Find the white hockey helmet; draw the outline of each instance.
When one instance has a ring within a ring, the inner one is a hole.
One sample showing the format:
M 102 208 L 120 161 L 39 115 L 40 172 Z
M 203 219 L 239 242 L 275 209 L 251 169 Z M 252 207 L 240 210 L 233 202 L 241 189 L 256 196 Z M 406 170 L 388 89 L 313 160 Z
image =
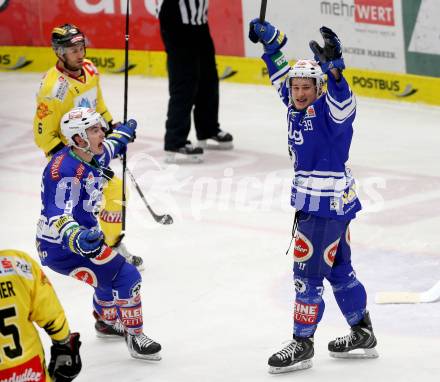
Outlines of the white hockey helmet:
M 69 146 L 74 146 L 88 152 L 90 147 L 90 143 L 87 134 L 87 129 L 98 124 L 105 130 L 108 130 L 108 125 L 101 115 L 93 109 L 84 107 L 77 107 L 72 109 L 63 116 L 60 123 L 61 131 L 67 141 Z M 88 144 L 86 148 L 82 148 L 78 147 L 73 138 L 75 135 L 79 135 Z
M 291 82 L 293 78 L 310 78 L 315 79 L 316 83 L 317 93 L 318 98 L 322 93 L 324 84 L 325 84 L 324 74 L 321 69 L 317 62 L 313 60 L 298 60 L 293 67 L 289 70 L 288 75 L 289 93 L 290 95 Z

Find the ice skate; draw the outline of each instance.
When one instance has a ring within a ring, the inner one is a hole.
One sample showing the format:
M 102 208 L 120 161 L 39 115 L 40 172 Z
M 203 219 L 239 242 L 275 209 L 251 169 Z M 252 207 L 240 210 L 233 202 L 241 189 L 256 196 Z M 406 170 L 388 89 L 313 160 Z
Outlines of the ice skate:
M 99 317 L 98 313 L 94 311 L 92 315 L 96 318 L 95 327 L 96 334 L 98 338 L 111 339 L 122 339 L 124 336 L 124 327 L 118 319 L 113 326 L 106 323 Z
M 270 367 L 269 369 L 269 373 L 275 374 L 307 369 L 312 367 L 312 358 L 314 354 L 314 344 L 313 337 L 305 338 L 295 337 L 288 345 L 278 352 L 274 354 L 269 358 L 268 363 Z
M 329 343 L 328 348 L 330 352 L 330 356 L 336 358 L 377 358 L 379 355 L 375 348 L 377 341 L 373 332 L 370 318 L 368 312 L 366 312 L 363 319 L 357 324 L 352 327 L 351 328 L 350 334 L 343 337 L 339 337 Z
M 142 333 L 143 334 L 137 335 L 126 334 L 125 339 L 130 355 L 134 358 L 156 361 L 161 360 L 160 349 L 161 351 L 161 344 L 157 343 Z
M 204 149 L 225 150 L 229 150 L 233 148 L 233 138 L 231 134 L 223 131 L 219 131 L 216 135 L 210 138 L 203 140 L 198 140 L 198 146 Z
M 113 247 L 111 247 L 126 259 L 127 263 L 134 265 L 138 270 L 140 272 L 144 270 L 145 269 L 143 259 L 139 256 L 134 255 L 130 253 L 122 242 L 120 242 L 120 243 Z
M 165 162 L 168 163 L 180 164 L 185 163 L 199 163 L 203 162 L 203 149 L 200 147 L 194 147 L 190 141 L 187 141 L 183 147 L 176 149 L 165 150 L 166 153 Z

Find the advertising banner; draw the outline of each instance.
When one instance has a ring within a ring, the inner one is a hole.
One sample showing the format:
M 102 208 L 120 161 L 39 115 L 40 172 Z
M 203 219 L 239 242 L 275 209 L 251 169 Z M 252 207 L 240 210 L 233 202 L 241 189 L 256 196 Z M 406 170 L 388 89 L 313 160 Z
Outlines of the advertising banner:
M 331 0 L 327 1 L 315 0 L 306 1 L 298 0 L 278 0 L 269 2 L 266 14 L 266 19 L 285 32 L 289 39 L 284 50 L 289 59 L 312 58 L 312 54 L 309 47 L 309 40 L 315 40 L 322 44 L 322 39 L 319 33 L 319 28 L 323 25 L 330 27 L 337 33 L 343 43 L 345 62 L 348 67 L 352 67 L 405 73 L 405 51 L 404 47 L 401 4 L 400 0 Z M 258 16 L 259 12 L 259 2 L 251 0 L 243 0 L 243 20 L 249 20 Z M 261 44 L 254 45 L 246 39 L 245 48 L 246 56 L 258 57 L 262 54 Z
M 26 0 L 15 1 L 7 0 L 0 0 L 0 46 L 49 46 L 51 31 L 55 26 L 67 23 L 72 23 L 76 25 L 86 34 L 88 41 L 88 46 L 92 48 L 123 49 L 125 41 L 125 26 L 126 0 L 58 0 L 54 1 Z M 237 56 L 243 56 L 244 52 L 241 4 L 241 0 L 227 0 L 227 7 L 222 0 L 210 0 L 209 15 L 209 23 L 218 54 Z M 146 50 L 151 51 L 163 50 L 158 21 L 156 17 L 156 0 L 131 0 L 130 25 L 130 48 L 134 50 Z

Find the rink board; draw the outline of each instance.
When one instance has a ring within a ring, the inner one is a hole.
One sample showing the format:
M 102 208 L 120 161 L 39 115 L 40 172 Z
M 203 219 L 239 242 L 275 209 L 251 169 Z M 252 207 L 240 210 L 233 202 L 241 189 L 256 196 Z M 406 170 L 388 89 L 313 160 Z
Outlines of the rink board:
M 440 100 L 437 96 L 440 92 L 440 78 L 387 72 L 374 71 L 352 68 L 348 68 L 344 73 L 352 88 L 357 95 L 375 98 L 440 105 Z M 0 51 L 0 71 L 44 72 L 56 62 L 52 49 L 45 47 L 17 47 L 1 46 Z M 217 56 L 218 72 L 222 80 L 240 83 L 257 84 L 269 84 L 268 74 L 265 65 L 261 59 L 253 58 L 226 56 Z M 163 77 L 167 76 L 166 65 L 166 54 L 162 51 L 147 51 L 131 50 L 129 56 L 129 73 L 135 75 L 156 76 Z M 87 57 L 93 61 L 101 73 L 109 73 L 118 74 L 124 72 L 124 51 L 113 49 L 87 49 Z

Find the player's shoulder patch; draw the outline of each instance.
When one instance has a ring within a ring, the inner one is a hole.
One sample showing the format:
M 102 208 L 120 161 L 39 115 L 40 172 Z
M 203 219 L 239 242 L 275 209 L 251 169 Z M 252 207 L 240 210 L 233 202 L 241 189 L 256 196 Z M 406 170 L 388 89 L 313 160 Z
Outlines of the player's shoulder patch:
M 83 68 L 88 72 L 91 74 L 98 75 L 99 73 L 98 69 L 97 68 L 93 63 L 91 60 L 85 59 L 84 58 L 83 64 Z
M 85 166 L 83 163 L 79 163 L 75 171 L 74 180 L 73 178 L 74 183 L 79 184 L 80 184 L 81 181 L 85 174 L 86 167 Z
M 313 105 L 310 105 L 306 110 L 306 117 L 311 118 L 317 117 L 316 116 L 316 114 L 315 109 Z
M 56 181 L 61 179 L 61 166 L 67 154 L 65 151 L 64 153 L 55 156 L 52 160 L 50 166 L 50 175 L 52 180 L 56 180 Z
M 69 82 L 65 75 L 61 74 L 59 74 L 57 78 L 55 80 L 54 86 L 53 86 L 51 95 L 52 97 L 61 101 L 64 101 L 65 98 L 69 88 Z

